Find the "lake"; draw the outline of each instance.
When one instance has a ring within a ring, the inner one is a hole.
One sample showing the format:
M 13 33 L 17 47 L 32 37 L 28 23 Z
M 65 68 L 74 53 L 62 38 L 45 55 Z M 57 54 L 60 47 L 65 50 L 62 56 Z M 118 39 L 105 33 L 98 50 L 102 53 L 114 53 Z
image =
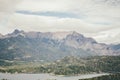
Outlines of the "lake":
M 104 75 L 109 75 L 107 73 L 95 74 L 88 74 L 76 76 L 58 76 L 47 74 L 14 74 L 4 73 L 0 73 L 0 80 L 2 79 L 15 80 L 75 80 L 89 78 L 96 77 Z

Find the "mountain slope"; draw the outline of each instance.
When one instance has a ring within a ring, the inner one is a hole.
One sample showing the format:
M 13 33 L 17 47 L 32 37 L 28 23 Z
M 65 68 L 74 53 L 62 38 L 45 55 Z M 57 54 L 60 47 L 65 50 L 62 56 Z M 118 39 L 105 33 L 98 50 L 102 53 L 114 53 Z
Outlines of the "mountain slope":
M 0 59 L 20 60 L 48 60 L 48 61 L 59 59 L 69 55 L 80 56 L 88 56 L 94 53 L 90 52 L 92 51 L 87 51 L 80 49 L 76 49 L 72 47 L 66 46 L 60 43 L 59 41 L 48 38 L 45 36 L 46 37 L 41 37 L 31 38 L 31 36 L 28 36 L 28 33 L 26 37 L 25 37 L 22 35 L 15 36 L 9 37 L 2 39 L 0 39 Z
M 108 45 L 104 44 L 97 43 L 94 39 L 90 38 L 87 38 L 80 34 L 74 31 L 68 32 L 53 32 L 55 33 L 47 32 L 44 33 L 40 32 L 27 32 L 16 30 L 14 32 L 3 36 L 0 39 L 0 59 L 18 60 L 28 60 L 26 61 L 33 60 L 40 60 L 51 61 L 55 60 L 60 59 L 66 56 L 77 56 L 81 57 L 97 55 L 119 55 L 119 50 L 120 49 L 116 50 Z

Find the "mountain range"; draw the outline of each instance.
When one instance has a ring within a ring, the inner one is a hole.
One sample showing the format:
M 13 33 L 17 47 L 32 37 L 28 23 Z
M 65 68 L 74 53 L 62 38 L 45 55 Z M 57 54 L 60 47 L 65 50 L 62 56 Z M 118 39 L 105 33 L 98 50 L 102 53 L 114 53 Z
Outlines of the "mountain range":
M 15 60 L 36 61 L 52 61 L 60 59 L 66 56 L 86 57 L 89 56 L 101 56 L 105 55 L 114 56 L 120 55 L 120 44 L 115 44 L 108 45 L 104 43 L 99 43 L 92 38 L 83 36 L 83 35 L 74 31 L 64 32 L 36 32 L 34 31 L 26 32 L 22 30 L 18 30 L 16 29 L 11 33 L 4 35 L 0 34 L 0 59 L 7 60 Z

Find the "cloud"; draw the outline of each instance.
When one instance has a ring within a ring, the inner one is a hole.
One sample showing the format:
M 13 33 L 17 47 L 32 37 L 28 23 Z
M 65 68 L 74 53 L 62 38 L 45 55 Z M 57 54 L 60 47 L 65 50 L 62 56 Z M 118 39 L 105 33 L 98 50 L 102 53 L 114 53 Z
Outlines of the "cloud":
M 119 43 L 120 41 L 120 35 L 119 37 L 120 33 L 119 30 L 120 30 L 119 26 L 118 28 L 108 30 L 100 32 L 93 36 L 93 38 L 95 38 L 98 42 L 107 43 Z
M 55 14 L 53 13 L 60 13 L 69 14 L 67 15 L 72 14 L 76 15 L 75 17 L 77 16 L 78 18 L 82 18 L 82 20 L 83 20 L 90 23 L 96 24 L 101 23 L 102 25 L 105 24 L 114 24 L 119 23 L 120 17 L 120 4 L 119 6 L 120 2 L 119 0 L 74 0 L 76 1 L 72 0 L 49 0 L 51 1 L 47 0 L 24 0 L 22 4 L 18 6 L 18 11 L 28 11 L 34 13 L 40 13 L 44 14 L 49 12 L 52 13 L 54 14 L 52 15 L 57 15 Z M 59 16 L 59 15 L 56 16 L 60 17 Z
M 16 13 L 27 15 L 31 15 L 44 16 L 52 16 L 50 17 L 54 16 L 53 17 L 66 18 L 81 18 L 76 15 L 72 13 L 69 13 L 65 12 L 67 13 L 61 12 L 36 12 L 22 11 L 16 11 Z
M 63 1 L 59 0 L 49 0 L 51 1 L 47 0 L 25 0 L 18 6 L 18 10 L 23 10 L 34 11 L 32 12 L 36 11 L 40 11 L 44 12 L 49 11 L 57 11 L 62 12 L 67 10 L 68 7 L 69 9 L 68 2 L 69 4 L 68 0 L 63 0 L 65 1 L 61 0 Z
M 8 26 L 11 28 L 17 28 L 25 30 L 46 31 L 57 31 L 61 30 L 68 31 L 77 31 L 81 33 L 86 33 L 84 32 L 90 33 L 94 33 L 106 30 L 111 29 L 111 27 L 106 27 L 106 25 L 97 25 L 97 28 L 95 23 L 95 25 L 90 23 L 88 23 L 82 20 L 75 18 L 61 18 L 53 16 L 48 16 L 32 15 L 17 14 L 19 13 L 15 14 L 12 16 L 11 17 L 8 22 Z M 89 28 L 91 29 L 88 29 Z
M 22 0 L 20 4 L 18 0 L 11 1 L 9 0 L 1 0 L 0 3 L 4 5 L 0 5 L 0 20 L 3 20 L 1 21 L 0 22 L 0 32 L 4 34 L 9 32 L 16 28 L 25 30 L 26 31 L 70 31 L 76 31 L 80 33 L 82 33 L 86 36 L 92 37 L 96 39 L 97 41 L 102 42 L 111 43 L 116 42 L 120 42 L 119 40 L 120 38 L 116 35 L 119 35 L 120 34 L 115 32 L 119 32 L 120 28 L 119 29 L 120 23 L 119 24 L 120 18 L 120 0 Z M 110 36 L 110 41 L 109 39 Z
M 14 7 L 19 0 L 12 0 L 14 1 L 6 0 L 0 0 L 0 5 L 1 3 L 0 8 L 0 12 L 11 12 L 14 8 Z
M 1 17 L 3 17 L 14 12 L 15 11 L 15 7 L 19 1 L 20 0 L 11 0 L 13 1 L 7 0 L 0 0 L 0 15 L 0 19 L 4 19 L 2 18 Z
M 16 9 L 15 5 L 16 7 L 17 5 L 20 1 L 21 0 L 11 0 L 13 1 L 9 0 L 0 0 L 0 31 L 1 33 L 8 32 L 9 28 L 10 27 L 6 27 L 9 17 L 13 14 Z

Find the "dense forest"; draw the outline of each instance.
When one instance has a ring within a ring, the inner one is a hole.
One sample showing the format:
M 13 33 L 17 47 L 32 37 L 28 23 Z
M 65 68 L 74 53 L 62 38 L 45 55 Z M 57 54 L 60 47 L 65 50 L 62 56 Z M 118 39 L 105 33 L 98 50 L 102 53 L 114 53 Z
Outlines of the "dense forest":
M 88 79 L 78 79 L 81 80 L 120 80 L 120 73 L 115 73 L 117 74 L 106 75 L 99 77 L 92 78 Z
M 78 58 L 71 56 L 67 56 L 69 57 L 64 57 L 63 59 L 55 61 L 50 63 L 51 62 L 24 62 L 20 61 L 22 62 L 17 62 L 13 61 L 9 62 L 3 61 L 7 63 L 0 63 L 1 64 L 5 64 L 1 66 L 0 67 L 0 71 L 2 72 L 17 73 L 15 72 L 20 73 L 50 73 L 58 75 L 74 75 L 90 73 L 113 73 L 120 72 L 120 56 L 100 56 L 92 57 L 82 58 Z M 6 64 L 9 63 L 8 65 Z M 3 62 L 2 60 L 1 62 Z

